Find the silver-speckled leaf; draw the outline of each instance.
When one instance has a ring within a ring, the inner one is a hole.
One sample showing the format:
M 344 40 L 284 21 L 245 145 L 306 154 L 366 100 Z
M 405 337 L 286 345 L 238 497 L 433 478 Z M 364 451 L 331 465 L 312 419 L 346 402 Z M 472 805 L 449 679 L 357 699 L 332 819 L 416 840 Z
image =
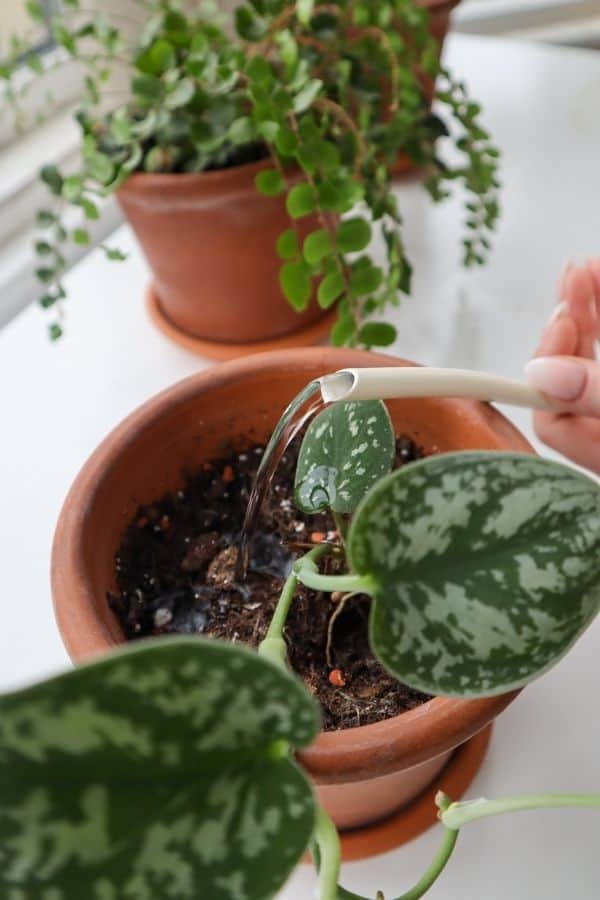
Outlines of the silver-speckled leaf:
M 394 457 L 395 443 L 394 431 L 387 409 L 381 401 L 351 401 L 332 404 L 316 417 L 307 430 L 301 446 L 296 469 L 295 486 L 296 505 L 306 513 L 316 513 L 328 507 L 338 513 L 352 513 L 372 485 L 391 470 Z
M 553 665 L 588 626 L 600 608 L 600 485 L 570 468 L 531 456 L 494 452 L 468 452 L 434 456 L 389 475 L 371 491 L 356 512 L 348 543 L 351 566 L 366 578 L 375 601 L 371 615 L 371 642 L 376 655 L 391 672 L 413 687 L 433 693 L 467 697 L 491 695 L 524 685 Z
M 140 645 L 34 687 L 0 698 L 0 897 L 13 900 L 234 900 L 264 900 L 276 893 L 306 848 L 314 825 L 314 801 L 309 783 L 283 748 L 306 746 L 319 730 L 319 715 L 314 702 L 297 679 L 252 652 L 213 641 L 168 638 Z

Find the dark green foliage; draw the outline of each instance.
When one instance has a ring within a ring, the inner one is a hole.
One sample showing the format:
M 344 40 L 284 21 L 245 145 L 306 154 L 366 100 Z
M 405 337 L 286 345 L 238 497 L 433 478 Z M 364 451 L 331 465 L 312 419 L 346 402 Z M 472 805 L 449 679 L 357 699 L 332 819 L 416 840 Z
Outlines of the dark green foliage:
M 392 326 L 367 320 L 385 318 L 386 309 L 411 289 L 411 269 L 402 240 L 400 215 L 389 174 L 400 153 L 408 155 L 424 171 L 426 187 L 434 201 L 443 200 L 458 181 L 467 192 L 464 250 L 465 265 L 481 264 L 486 258 L 498 213 L 497 153 L 480 121 L 481 107 L 467 96 L 465 86 L 441 68 L 426 9 L 415 0 L 345 0 L 319 7 L 311 0 L 251 0 L 239 4 L 234 15 L 237 37 L 229 37 L 200 7 L 185 14 L 174 0 L 135 0 L 133 15 L 140 19 L 136 40 L 121 33 L 122 18 L 86 13 L 77 0 L 68 0 L 51 22 L 56 41 L 83 65 L 87 100 L 76 116 L 82 132 L 82 169 L 66 177 L 52 164 L 40 173 L 55 198 L 79 207 L 87 220 L 99 217 L 98 200 L 115 191 L 132 172 L 200 172 L 270 155 L 274 164 L 256 177 L 257 190 L 269 197 L 283 196 L 291 220 L 318 219 L 302 246 L 286 231 L 275 249 L 283 263 L 280 279 L 286 297 L 296 309 L 303 310 L 314 291 L 323 308 L 336 303 L 340 315 L 331 337 L 335 344 L 385 346 L 393 340 Z M 41 72 L 42 62 L 23 40 L 13 39 L 9 59 L 0 62 L 8 109 L 18 110 L 19 89 L 12 73 L 24 57 L 34 72 Z M 378 232 L 385 241 L 386 264 L 348 255 L 364 252 Z M 43 210 L 37 222 L 45 229 L 44 244 L 64 240 L 60 231 L 52 235 L 57 211 Z M 430 112 L 419 71 L 438 81 L 436 113 Z M 111 78 L 126 63 L 130 72 L 129 93 L 115 92 Z M 443 139 L 455 144 L 454 164 L 446 163 L 438 152 Z M 34 21 L 44 14 L 37 0 L 28 0 L 27 8 Z M 71 239 L 84 244 L 82 229 L 69 229 Z M 355 214 L 357 203 L 364 203 L 364 216 Z M 48 265 L 39 265 L 46 279 Z M 63 271 L 57 266 L 56 284 Z

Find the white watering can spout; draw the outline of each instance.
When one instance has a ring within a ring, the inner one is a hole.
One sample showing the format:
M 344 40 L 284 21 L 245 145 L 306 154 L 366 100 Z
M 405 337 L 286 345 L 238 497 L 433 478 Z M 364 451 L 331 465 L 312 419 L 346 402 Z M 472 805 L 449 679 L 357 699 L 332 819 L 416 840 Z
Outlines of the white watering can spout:
M 430 397 L 436 396 L 469 398 L 484 401 L 492 401 L 539 410 L 560 410 L 548 398 L 525 383 L 486 373 L 468 370 L 438 368 L 393 366 L 376 368 L 349 368 L 318 378 L 323 401 L 327 403 L 344 400 L 358 400 Z

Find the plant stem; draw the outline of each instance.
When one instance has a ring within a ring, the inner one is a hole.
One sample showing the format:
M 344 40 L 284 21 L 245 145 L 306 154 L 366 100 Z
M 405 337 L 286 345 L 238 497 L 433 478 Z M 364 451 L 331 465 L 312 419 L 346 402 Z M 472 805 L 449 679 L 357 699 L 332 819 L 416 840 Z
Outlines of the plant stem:
M 446 828 L 442 843 L 434 859 L 426 872 L 416 885 L 410 890 L 401 896 L 398 900 L 420 900 L 431 887 L 439 877 L 446 865 L 454 849 L 458 836 L 458 831 Z
M 357 591 L 343 595 L 342 599 L 340 599 L 333 613 L 330 618 L 327 630 L 327 636 L 325 654 L 327 663 L 330 668 L 333 668 L 332 648 L 333 636 L 333 629 L 336 621 L 343 611 L 348 601 L 353 597 L 357 595 Z
M 332 516 L 337 530 L 343 545 L 345 546 L 348 529 L 348 524 L 341 514 L 336 512 L 332 510 Z
M 265 637 L 258 647 L 258 653 L 280 665 L 286 665 L 287 656 L 285 642 L 283 638 L 283 632 L 298 582 L 294 571 L 287 579 L 282 590 Z M 330 545 L 324 544 L 314 548 L 297 562 L 301 563 L 305 560 L 312 564 L 331 549 Z
M 442 873 L 454 849 L 458 836 L 458 831 L 446 829 L 442 843 L 434 859 L 428 869 L 420 880 L 412 889 L 398 897 L 397 900 L 420 900 L 432 886 Z M 338 886 L 337 891 L 333 896 L 337 900 L 367 900 L 367 898 Z M 320 875 L 322 871 L 321 860 L 324 864 L 325 851 L 319 842 L 317 837 L 319 853 L 315 861 Z M 320 895 L 320 900 L 330 895 Z M 334 852 L 329 847 L 329 852 Z
M 318 852 L 311 851 L 318 871 L 319 879 L 318 900 L 338 900 L 339 894 L 338 881 L 341 862 L 341 848 L 339 836 L 335 826 L 329 816 L 321 806 L 317 806 L 314 839 Z
M 446 828 L 458 829 L 472 821 L 506 813 L 546 808 L 557 808 L 572 807 L 600 809 L 600 794 L 541 794 L 537 795 L 525 795 L 495 800 L 482 799 L 460 803 L 453 803 L 439 815 Z
M 296 562 L 294 566 L 294 575 L 301 583 L 310 588 L 330 592 L 336 591 L 353 592 L 363 592 L 370 595 L 375 587 L 371 577 L 352 574 L 333 576 L 324 575 L 319 572 L 310 553 Z

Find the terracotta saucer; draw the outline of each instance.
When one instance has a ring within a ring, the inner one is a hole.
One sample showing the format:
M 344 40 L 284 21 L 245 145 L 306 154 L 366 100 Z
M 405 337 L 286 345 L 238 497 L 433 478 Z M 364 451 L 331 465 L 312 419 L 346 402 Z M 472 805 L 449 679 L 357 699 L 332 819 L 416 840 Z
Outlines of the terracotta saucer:
M 458 800 L 469 787 L 484 760 L 494 726 L 490 725 L 457 749 L 444 769 L 431 786 L 427 788 L 410 804 L 397 813 L 374 825 L 341 833 L 342 857 L 345 862 L 361 860 L 388 852 L 416 838 L 437 822 L 437 808 L 434 801 L 437 791 L 441 790 L 454 800 Z M 308 856 L 304 861 L 309 862 Z
M 161 307 L 156 292 L 151 284 L 146 292 L 146 304 L 150 317 L 155 325 L 171 340 L 195 354 L 207 358 L 221 361 L 263 352 L 315 345 L 328 336 L 336 319 L 336 312 L 333 310 L 311 325 L 278 338 L 250 343 L 234 343 L 213 341 L 196 337 L 177 328 L 165 314 Z

